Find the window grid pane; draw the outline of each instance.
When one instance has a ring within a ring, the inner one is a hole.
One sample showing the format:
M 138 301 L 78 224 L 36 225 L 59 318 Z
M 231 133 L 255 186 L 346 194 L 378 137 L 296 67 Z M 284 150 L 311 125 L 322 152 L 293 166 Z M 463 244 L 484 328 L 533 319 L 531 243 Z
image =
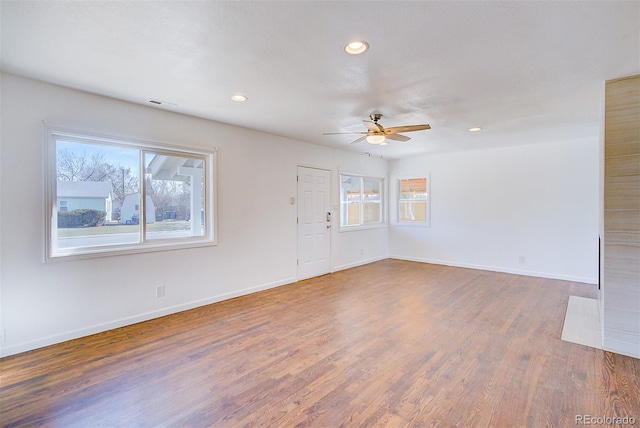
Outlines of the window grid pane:
M 54 235 L 53 244 L 56 249 L 84 249 L 100 246 L 122 245 L 140 242 L 140 229 L 137 223 L 129 222 L 117 227 L 109 227 L 115 224 L 119 218 L 124 198 L 130 193 L 137 194 L 139 186 L 139 150 L 114 146 L 76 139 L 67 139 L 61 136 L 55 140 L 56 198 L 58 202 L 59 210 L 55 218 L 56 229 Z
M 349 203 L 347 207 L 347 225 L 351 226 L 355 225 L 359 225 L 361 222 L 360 218 L 361 212 L 361 203 L 357 202 L 355 203 Z
M 204 160 L 190 157 L 145 152 L 145 189 L 147 196 L 145 207 L 146 216 L 145 239 L 167 239 L 191 236 L 201 236 L 205 235 L 204 218 Z
M 382 184 L 380 180 L 368 179 L 364 178 L 363 181 L 363 186 L 364 212 L 363 223 L 378 223 L 382 221 L 382 215 L 381 192 Z
M 426 222 L 426 201 L 400 201 L 400 222 Z

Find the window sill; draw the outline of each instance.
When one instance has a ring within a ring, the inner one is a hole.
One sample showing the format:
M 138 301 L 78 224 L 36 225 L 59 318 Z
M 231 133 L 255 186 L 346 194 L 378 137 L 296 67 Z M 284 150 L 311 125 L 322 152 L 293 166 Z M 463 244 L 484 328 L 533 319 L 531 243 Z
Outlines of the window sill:
M 417 223 L 395 223 L 391 224 L 394 226 L 403 227 L 413 227 L 424 228 L 428 228 L 430 227 L 430 223 L 421 223 L 415 222 Z
M 375 229 L 379 229 L 386 228 L 388 227 L 387 223 L 378 223 L 376 224 L 367 225 L 349 226 L 342 226 L 338 229 L 340 233 L 345 232 L 358 231 Z
M 112 248 L 102 248 L 104 249 L 89 248 L 85 250 L 79 249 L 72 251 L 58 251 L 54 254 L 48 255 L 45 260 L 47 262 L 59 262 L 94 258 L 114 256 L 119 256 L 153 252 L 175 250 L 213 246 L 217 246 L 217 241 L 213 240 L 200 240 L 189 242 L 171 242 L 157 243 L 145 245 L 134 245 L 127 247 L 121 246 L 116 249 Z

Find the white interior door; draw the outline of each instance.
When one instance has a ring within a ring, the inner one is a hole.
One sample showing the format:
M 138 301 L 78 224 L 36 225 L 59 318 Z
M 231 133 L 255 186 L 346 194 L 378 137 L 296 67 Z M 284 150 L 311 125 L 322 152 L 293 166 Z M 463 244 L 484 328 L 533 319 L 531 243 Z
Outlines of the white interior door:
M 298 264 L 297 279 L 303 279 L 330 273 L 330 238 L 331 232 L 330 195 L 330 171 L 304 167 L 298 167 L 298 217 Z

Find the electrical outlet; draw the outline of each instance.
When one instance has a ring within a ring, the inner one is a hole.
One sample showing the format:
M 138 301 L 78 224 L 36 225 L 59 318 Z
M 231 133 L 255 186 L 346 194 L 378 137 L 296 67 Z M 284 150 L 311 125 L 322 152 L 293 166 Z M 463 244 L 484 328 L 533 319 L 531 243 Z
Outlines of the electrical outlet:
M 519 256 L 519 263 L 525 263 L 525 257 L 523 256 Z
M 166 290 L 166 286 L 164 285 L 160 285 L 156 287 L 156 297 L 161 297 L 165 296 Z
M 6 342 L 6 329 L 2 329 L 1 331 L 0 329 L 0 342 L 2 343 Z
M 364 255 L 364 249 L 361 248 L 360 251 L 360 255 Z

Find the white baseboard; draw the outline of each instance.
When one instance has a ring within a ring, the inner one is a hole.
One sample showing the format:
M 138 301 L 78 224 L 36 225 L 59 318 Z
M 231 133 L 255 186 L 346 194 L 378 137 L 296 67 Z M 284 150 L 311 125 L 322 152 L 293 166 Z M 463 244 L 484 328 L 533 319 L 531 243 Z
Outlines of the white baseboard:
M 636 344 L 627 343 L 627 342 L 616 341 L 608 339 L 607 341 L 607 345 L 603 346 L 603 350 L 630 357 L 640 359 L 640 347 Z
M 411 261 L 458 267 L 482 270 L 506 273 L 520 275 L 554 279 L 591 284 L 597 284 L 597 278 L 591 278 L 557 274 L 545 272 L 529 271 L 524 270 L 490 266 L 454 262 L 441 260 L 428 259 L 397 255 L 390 255 L 389 258 L 401 260 Z
M 296 282 L 296 278 L 287 278 L 282 280 L 230 292 L 156 310 L 86 327 L 48 336 L 41 338 L 8 346 L 4 346 L 0 345 L 0 357 L 4 357 L 71 340 L 129 325 L 154 319 L 218 302 L 245 295 L 285 285 Z
M 382 256 L 380 257 L 372 258 L 355 262 L 353 263 L 346 264 L 335 267 L 332 268 L 331 273 L 352 268 L 368 264 L 379 261 L 384 260 L 390 258 L 387 256 Z

